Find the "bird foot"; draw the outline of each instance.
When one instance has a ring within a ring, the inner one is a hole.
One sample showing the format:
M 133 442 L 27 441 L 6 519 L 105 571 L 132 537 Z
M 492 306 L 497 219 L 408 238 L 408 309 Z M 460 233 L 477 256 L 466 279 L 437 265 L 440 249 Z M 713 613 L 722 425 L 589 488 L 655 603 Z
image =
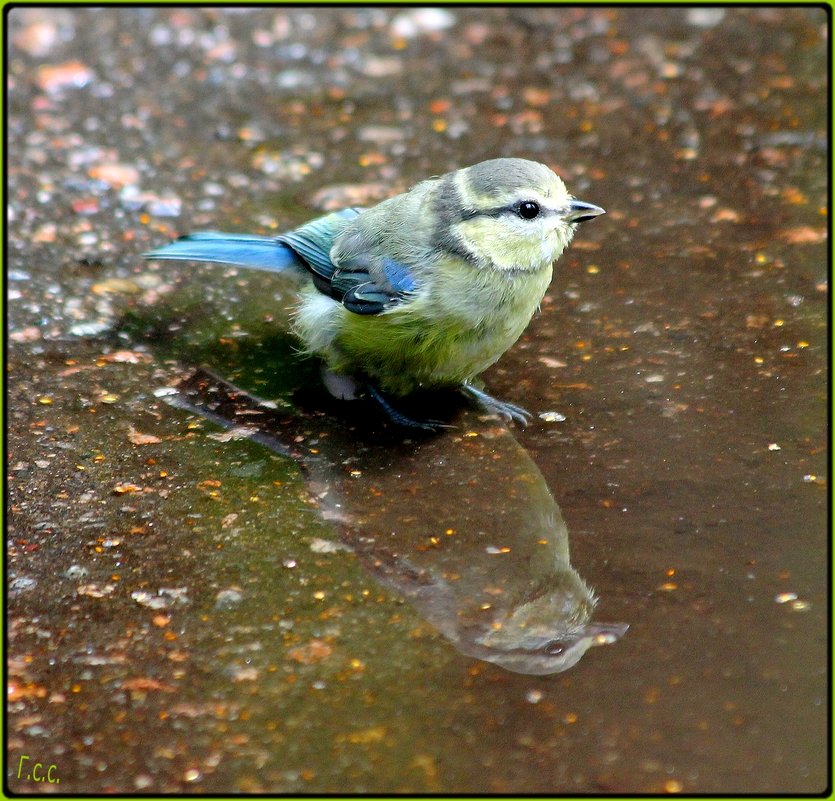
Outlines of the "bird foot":
M 525 409 L 517 405 L 499 400 L 468 383 L 463 383 L 461 387 L 462 392 L 475 402 L 482 409 L 489 414 L 496 415 L 509 422 L 513 421 L 524 427 L 532 419 L 533 415 Z
M 396 408 L 385 394 L 370 383 L 365 386 L 369 394 L 392 423 L 398 426 L 432 432 L 436 432 L 452 427 L 442 422 L 435 420 L 418 420 L 411 417 Z

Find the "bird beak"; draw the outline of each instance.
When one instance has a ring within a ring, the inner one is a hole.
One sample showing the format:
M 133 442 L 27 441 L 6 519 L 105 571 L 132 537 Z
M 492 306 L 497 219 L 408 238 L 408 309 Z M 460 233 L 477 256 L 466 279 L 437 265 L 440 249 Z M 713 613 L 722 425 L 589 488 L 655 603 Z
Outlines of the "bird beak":
M 623 623 L 591 623 L 584 626 L 582 632 L 583 636 L 592 638 L 592 645 L 597 645 L 610 644 L 616 642 L 625 634 L 630 625 Z
M 567 212 L 562 218 L 567 222 L 578 223 L 587 221 L 605 213 L 604 209 L 593 204 L 574 199 L 569 202 Z

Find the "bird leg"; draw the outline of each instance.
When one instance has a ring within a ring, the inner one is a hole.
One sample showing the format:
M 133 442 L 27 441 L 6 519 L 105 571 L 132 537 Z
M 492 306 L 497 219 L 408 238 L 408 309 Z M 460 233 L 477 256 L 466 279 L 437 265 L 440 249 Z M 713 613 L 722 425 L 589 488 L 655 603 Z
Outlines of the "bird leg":
M 417 420 L 397 408 L 386 394 L 369 381 L 363 381 L 348 375 L 336 373 L 323 366 L 321 370 L 321 376 L 325 387 L 332 396 L 338 400 L 347 401 L 356 400 L 366 393 L 370 396 L 391 422 L 398 426 L 435 432 L 443 428 L 450 427 L 441 422 L 433 420 Z
M 432 432 L 437 432 L 445 428 L 452 427 L 437 420 L 418 420 L 411 417 L 396 408 L 385 393 L 369 382 L 365 385 L 369 395 L 386 415 L 390 421 L 396 425 L 407 428 L 412 428 Z
M 523 408 L 514 404 L 498 400 L 484 391 L 477 388 L 470 383 L 464 382 L 460 388 L 463 393 L 471 399 L 488 414 L 495 414 L 507 421 L 513 421 L 525 427 L 532 418 L 532 414 Z

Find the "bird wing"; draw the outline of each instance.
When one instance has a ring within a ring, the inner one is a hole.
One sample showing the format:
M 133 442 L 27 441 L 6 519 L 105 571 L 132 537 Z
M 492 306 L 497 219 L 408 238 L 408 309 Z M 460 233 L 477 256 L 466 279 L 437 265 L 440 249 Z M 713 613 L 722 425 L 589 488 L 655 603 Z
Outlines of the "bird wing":
M 290 247 L 303 261 L 308 270 L 325 284 L 329 284 L 336 268 L 330 258 L 330 251 L 336 239 L 343 231 L 348 223 L 360 214 L 361 210 L 354 208 L 349 208 L 316 219 L 289 232 L 276 237 L 277 241 Z
M 340 297 L 342 303 L 348 310 L 358 314 L 371 315 L 378 314 L 406 300 L 416 288 L 415 278 L 408 267 L 388 257 L 365 254 L 359 254 L 347 259 L 340 259 L 339 264 L 331 280 L 331 287 L 335 297 Z
M 364 315 L 378 314 L 407 298 L 416 288 L 415 278 L 408 267 L 388 257 L 373 254 L 362 246 L 361 238 L 357 236 L 356 246 L 347 249 L 340 247 L 342 254 L 337 263 L 332 262 L 330 254 L 334 243 L 345 231 L 345 225 L 361 213 L 356 209 L 347 209 L 318 219 L 278 237 L 277 241 L 287 245 L 300 257 L 311 274 L 318 290 L 342 303 L 349 311 Z
M 201 261 L 233 264 L 248 268 L 279 272 L 290 268 L 305 269 L 311 274 L 314 284 L 320 292 L 340 302 L 351 312 L 364 315 L 378 314 L 407 298 L 416 288 L 415 276 L 407 266 L 374 251 L 360 231 L 349 227 L 351 222 L 361 214 L 361 209 L 349 208 L 316 219 L 294 230 L 276 237 L 269 237 L 211 232 L 191 234 L 145 255 L 147 259 Z M 331 258 L 331 252 L 338 239 L 340 244 L 336 263 Z

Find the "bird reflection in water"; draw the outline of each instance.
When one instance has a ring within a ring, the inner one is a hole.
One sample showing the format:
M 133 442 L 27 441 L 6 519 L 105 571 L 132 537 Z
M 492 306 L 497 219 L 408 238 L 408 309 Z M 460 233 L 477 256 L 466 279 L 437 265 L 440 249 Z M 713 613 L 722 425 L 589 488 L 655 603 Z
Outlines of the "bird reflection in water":
M 199 413 L 225 427 L 250 426 L 252 440 L 297 460 L 324 515 L 338 525 L 341 540 L 354 551 L 362 565 L 381 583 L 406 598 L 460 652 L 519 673 L 540 675 L 561 672 L 575 665 L 591 646 L 615 643 L 627 629 L 627 624 L 591 622 L 597 598 L 570 563 L 567 527 L 539 469 L 504 426 L 465 411 L 456 420 L 456 426 L 438 435 L 405 438 L 401 429 L 371 431 L 366 420 L 354 427 L 342 415 L 300 410 L 295 414 L 279 413 L 207 371 L 197 371 L 168 399 L 175 405 Z

